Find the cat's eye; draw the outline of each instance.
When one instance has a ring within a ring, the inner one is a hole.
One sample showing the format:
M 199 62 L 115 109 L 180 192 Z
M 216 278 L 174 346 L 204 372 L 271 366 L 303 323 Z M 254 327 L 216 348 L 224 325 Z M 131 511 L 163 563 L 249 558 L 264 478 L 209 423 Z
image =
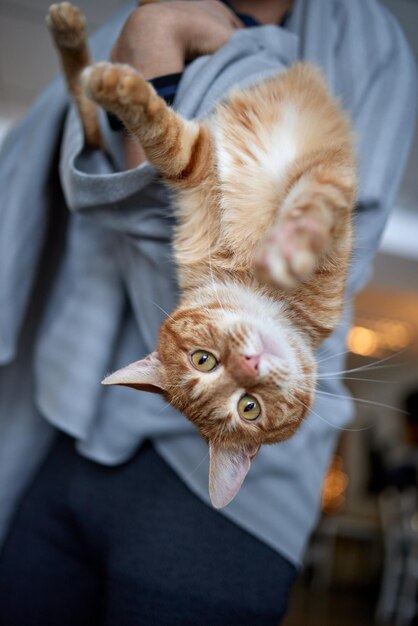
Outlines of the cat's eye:
M 259 403 L 256 398 L 248 394 L 246 394 L 239 400 L 238 405 L 238 412 L 240 417 L 248 421 L 254 421 L 260 416 L 261 412 L 261 407 Z
M 202 350 L 197 350 L 190 356 L 193 366 L 200 371 L 207 372 L 213 371 L 217 367 L 218 361 L 212 353 Z

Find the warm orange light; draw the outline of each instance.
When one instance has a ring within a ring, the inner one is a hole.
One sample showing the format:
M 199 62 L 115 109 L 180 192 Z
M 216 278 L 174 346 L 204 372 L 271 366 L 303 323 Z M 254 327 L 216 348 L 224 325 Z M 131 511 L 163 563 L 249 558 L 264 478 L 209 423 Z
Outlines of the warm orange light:
M 376 332 L 370 329 L 360 326 L 354 326 L 350 331 L 348 336 L 347 343 L 349 350 L 354 353 L 364 356 L 368 356 L 375 353 L 379 346 L 378 338 Z
M 413 342 L 414 332 L 410 324 L 403 322 L 385 319 L 368 320 L 368 327 L 360 325 L 355 326 L 350 330 L 347 341 L 349 350 L 353 353 L 365 356 L 375 356 L 387 352 L 396 352 L 406 347 Z
M 411 334 L 409 326 L 407 324 L 399 322 L 392 322 L 390 330 L 387 338 L 389 346 L 392 350 L 398 350 L 408 346 L 411 340 Z
M 347 475 L 344 471 L 343 461 L 341 457 L 337 455 L 334 455 L 322 486 L 322 505 L 323 511 L 327 514 L 332 514 L 338 512 L 344 504 L 345 500 L 345 494 L 348 483 L 348 479 Z

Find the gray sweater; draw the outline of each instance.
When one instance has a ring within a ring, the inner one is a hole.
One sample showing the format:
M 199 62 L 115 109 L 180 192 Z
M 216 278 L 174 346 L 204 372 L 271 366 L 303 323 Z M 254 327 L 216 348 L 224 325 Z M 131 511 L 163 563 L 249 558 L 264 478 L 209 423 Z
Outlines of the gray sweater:
M 122 388 L 103 388 L 99 383 L 105 374 L 145 355 L 155 348 L 157 332 L 165 313 L 174 307 L 178 293 L 170 243 L 174 219 L 167 193 L 154 169 L 147 163 L 131 171 L 120 171 L 120 140 L 103 126 L 110 148 L 110 156 L 84 150 L 77 116 L 69 106 L 61 79 L 56 79 L 41 96 L 21 124 L 8 136 L 0 156 L 0 538 L 5 535 L 18 499 L 50 447 L 57 428 L 74 436 L 79 453 L 102 464 L 116 465 L 130 458 L 145 438 L 151 439 L 157 450 L 196 495 L 207 503 L 208 458 L 206 445 L 189 422 L 157 396 Z M 213 56 L 199 58 L 186 68 L 173 106 L 187 118 L 205 116 L 233 85 L 251 84 L 303 58 L 318 63 L 353 120 L 357 133 L 360 184 L 355 223 L 356 242 L 347 291 L 347 303 L 341 325 L 319 350 L 321 374 L 344 370 L 345 337 L 350 321 L 350 298 L 369 279 L 371 262 L 397 190 L 412 137 L 416 102 L 416 69 L 397 22 L 374 0 L 297 0 L 286 30 L 272 25 L 237 31 L 228 43 Z M 320 381 L 320 390 L 341 396 L 319 395 L 310 416 L 290 441 L 262 448 L 237 498 L 221 513 L 296 563 L 300 562 L 306 542 L 319 513 L 321 483 L 338 436 L 352 418 L 352 404 L 337 375 Z M 125 8 L 92 39 L 95 59 L 105 59 L 130 8 Z M 57 225 L 65 211 L 68 217 L 60 256 L 51 253 L 56 233 L 47 221 Z M 50 290 L 45 290 L 45 276 L 50 276 Z

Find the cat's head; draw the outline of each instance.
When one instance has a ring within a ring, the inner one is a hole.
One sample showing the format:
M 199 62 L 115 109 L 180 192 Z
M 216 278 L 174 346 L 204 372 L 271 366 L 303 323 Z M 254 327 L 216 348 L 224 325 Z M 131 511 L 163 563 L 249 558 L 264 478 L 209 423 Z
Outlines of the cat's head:
M 291 437 L 312 404 L 315 384 L 315 367 L 311 350 L 304 336 L 297 332 L 280 306 L 265 302 L 258 306 L 244 306 L 232 297 L 227 303 L 223 297 L 222 305 L 217 300 L 195 306 L 181 306 L 166 319 L 160 330 L 158 349 L 147 357 L 116 372 L 104 380 L 104 384 L 128 385 L 137 389 L 160 393 L 195 424 L 208 443 L 210 450 L 209 490 L 212 503 L 218 508 L 225 506 L 237 493 L 250 467 L 251 462 L 262 444 L 279 442 Z

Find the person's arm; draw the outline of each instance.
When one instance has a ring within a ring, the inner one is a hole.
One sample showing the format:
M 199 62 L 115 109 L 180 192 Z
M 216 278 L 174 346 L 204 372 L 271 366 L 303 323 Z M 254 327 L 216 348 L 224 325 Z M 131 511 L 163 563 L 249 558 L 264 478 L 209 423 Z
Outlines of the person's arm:
M 186 63 L 201 55 L 214 53 L 228 41 L 231 36 L 242 24 L 232 11 L 222 3 L 215 0 L 190 1 L 148 4 L 133 11 L 125 23 L 112 51 L 111 60 L 118 63 L 125 63 L 137 69 L 145 78 L 149 79 L 182 72 Z M 124 140 L 125 168 L 129 169 L 138 165 L 145 160 L 145 154 L 137 141 L 131 139 L 126 133 Z

